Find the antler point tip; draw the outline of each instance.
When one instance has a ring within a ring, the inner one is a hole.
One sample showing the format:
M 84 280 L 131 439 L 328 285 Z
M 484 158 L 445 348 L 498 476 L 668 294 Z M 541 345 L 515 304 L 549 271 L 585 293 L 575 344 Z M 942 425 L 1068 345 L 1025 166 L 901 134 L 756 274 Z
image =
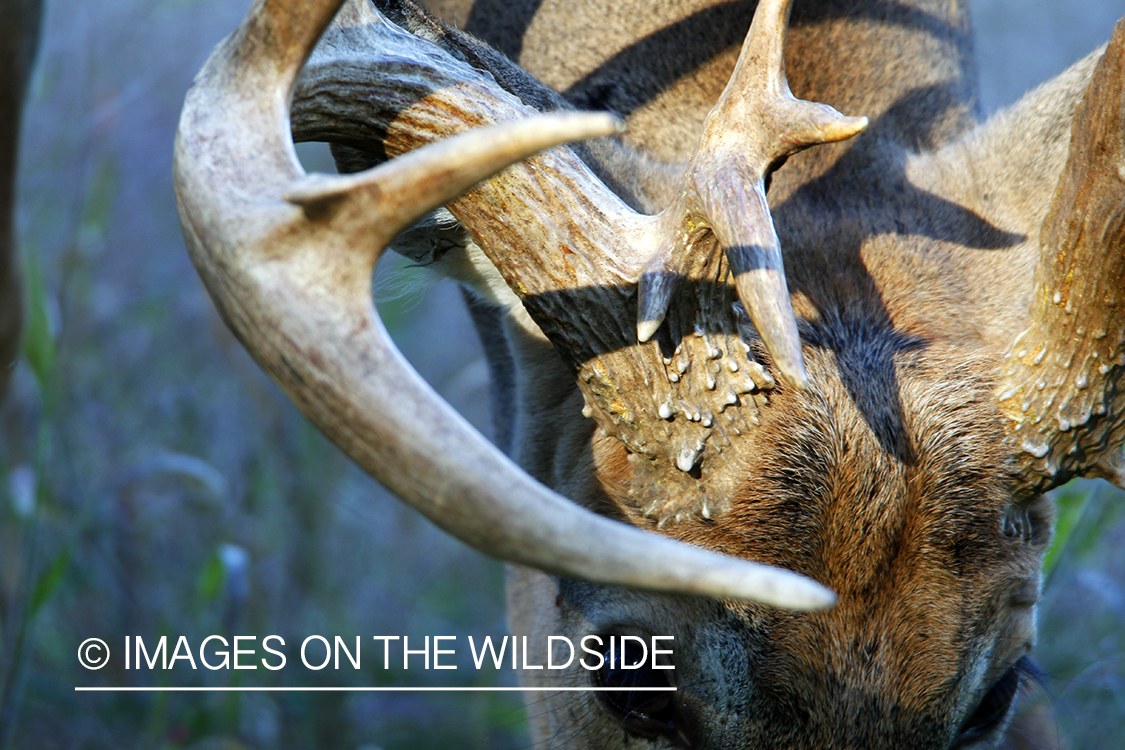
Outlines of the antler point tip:
M 637 323 L 637 336 L 640 343 L 648 342 L 656 333 L 662 321 L 658 320 L 644 320 Z

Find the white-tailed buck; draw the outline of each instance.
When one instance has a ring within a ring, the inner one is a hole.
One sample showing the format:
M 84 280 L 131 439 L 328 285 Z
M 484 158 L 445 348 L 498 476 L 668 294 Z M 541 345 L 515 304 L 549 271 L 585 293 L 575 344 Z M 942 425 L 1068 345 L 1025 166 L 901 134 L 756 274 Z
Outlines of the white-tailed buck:
M 176 186 L 184 233 L 198 269 L 227 323 L 308 416 L 369 472 L 452 534 L 509 562 L 511 627 L 519 635 L 674 635 L 674 670 L 626 670 L 629 653 L 597 670 L 527 671 L 526 684 L 677 687 L 676 693 L 562 693 L 532 719 L 537 743 L 564 748 L 949 749 L 1000 747 L 1026 675 L 1051 510 L 1041 494 L 1075 476 L 1100 476 L 1125 487 L 1125 163 L 1123 159 L 1125 26 L 1099 51 L 984 124 L 977 122 L 967 3 L 956 0 L 797 0 L 624 2 L 604 0 L 442 0 L 432 9 L 477 36 L 448 27 L 406 0 L 333 0 L 258 0 L 243 25 L 214 52 L 186 99 L 176 150 Z M 423 383 L 391 346 L 373 308 L 369 286 L 376 257 L 400 232 L 423 217 L 395 246 L 467 285 L 496 376 L 497 439 L 515 463 L 479 436 Z M 296 160 L 292 139 L 332 142 L 345 176 L 307 175 Z

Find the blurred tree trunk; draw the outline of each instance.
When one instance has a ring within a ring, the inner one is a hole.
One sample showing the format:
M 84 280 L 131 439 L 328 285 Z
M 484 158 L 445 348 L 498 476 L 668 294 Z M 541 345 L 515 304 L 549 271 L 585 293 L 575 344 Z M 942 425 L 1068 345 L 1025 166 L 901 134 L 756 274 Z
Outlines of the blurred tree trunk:
M 42 0 L 0 0 L 0 73 L 0 398 L 4 394 L 12 367 L 17 355 L 21 320 L 21 305 L 15 231 L 15 191 L 22 107 L 34 62 L 39 39 Z

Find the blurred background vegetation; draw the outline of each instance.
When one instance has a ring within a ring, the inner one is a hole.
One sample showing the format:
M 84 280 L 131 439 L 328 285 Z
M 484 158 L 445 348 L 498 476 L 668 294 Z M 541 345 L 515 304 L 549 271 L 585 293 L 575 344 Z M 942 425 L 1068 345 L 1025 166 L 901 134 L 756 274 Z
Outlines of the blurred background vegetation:
M 170 185 L 171 145 L 183 94 L 211 47 L 239 22 L 249 0 L 48 0 L 39 61 L 24 119 L 18 221 L 28 307 L 24 351 L 0 414 L 0 748 L 513 748 L 527 746 L 522 709 L 515 695 L 245 694 L 77 694 L 75 685 L 240 685 L 512 684 L 510 677 L 464 669 L 455 672 L 383 671 L 367 658 L 363 670 L 307 672 L 294 666 L 293 647 L 306 635 L 498 635 L 503 633 L 503 568 L 442 534 L 363 475 L 304 421 L 242 351 L 219 321 L 184 253 Z M 1060 528 L 1041 612 L 1040 660 L 1060 726 L 1076 750 L 1125 747 L 1125 498 L 1103 485 L 1088 483 L 1061 490 Z M 1026 0 L 975 0 L 983 107 L 992 112 L 1105 41 L 1121 9 L 1119 0 L 1087 0 L 1079 7 Z M 475 424 L 488 431 L 486 368 L 455 289 L 400 265 L 388 281 L 376 282 L 381 311 L 404 352 L 434 386 Z M 78 666 L 75 652 L 82 639 L 99 636 L 120 649 L 124 635 L 186 635 L 194 645 L 211 634 L 282 634 L 292 661 L 283 672 L 126 672 L 118 657 L 101 673 Z M 311 168 L 330 169 L 322 149 L 301 152 Z

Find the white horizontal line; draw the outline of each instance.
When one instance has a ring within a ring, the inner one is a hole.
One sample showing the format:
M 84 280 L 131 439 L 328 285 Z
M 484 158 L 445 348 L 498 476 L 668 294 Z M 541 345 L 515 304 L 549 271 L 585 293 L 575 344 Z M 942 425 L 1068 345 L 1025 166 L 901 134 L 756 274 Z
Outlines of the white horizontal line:
M 674 687 L 637 687 L 633 688 L 595 687 L 339 687 L 186 687 L 93 687 L 75 686 L 75 692 L 673 692 L 678 689 Z

